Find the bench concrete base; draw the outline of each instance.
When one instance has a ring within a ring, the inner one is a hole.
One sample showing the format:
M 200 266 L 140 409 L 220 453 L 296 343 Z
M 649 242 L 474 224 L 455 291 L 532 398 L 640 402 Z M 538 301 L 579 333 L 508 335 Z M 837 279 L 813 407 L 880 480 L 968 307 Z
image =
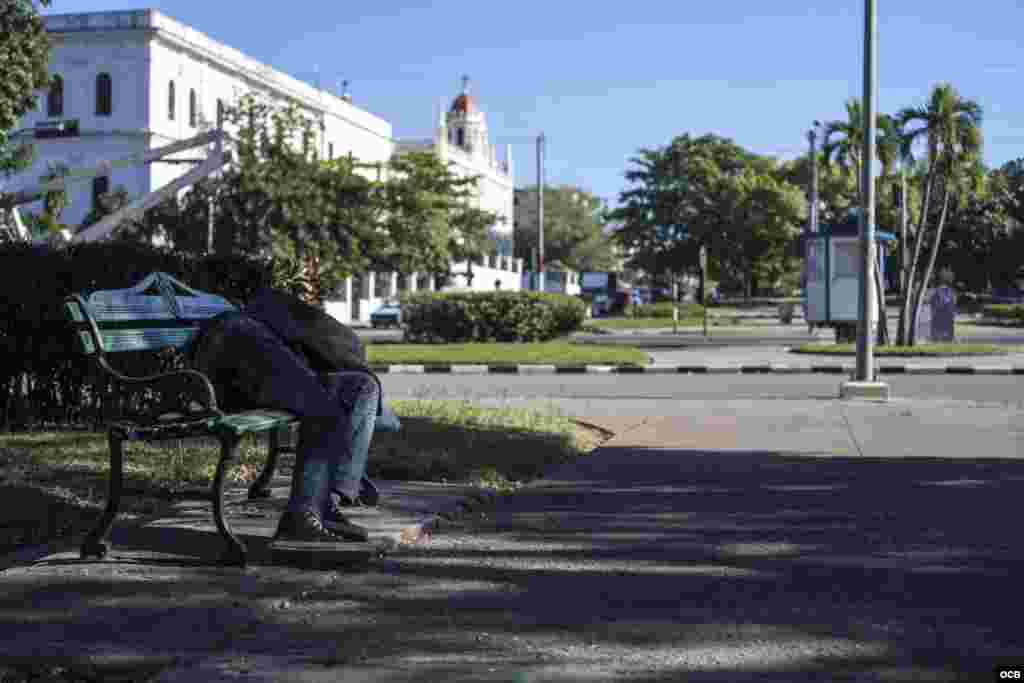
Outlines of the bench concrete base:
M 366 543 L 349 542 L 333 543 L 286 541 L 271 541 L 267 546 L 272 564 L 290 566 L 303 569 L 328 570 L 357 567 L 383 557 L 393 546 L 392 543 L 371 541 Z

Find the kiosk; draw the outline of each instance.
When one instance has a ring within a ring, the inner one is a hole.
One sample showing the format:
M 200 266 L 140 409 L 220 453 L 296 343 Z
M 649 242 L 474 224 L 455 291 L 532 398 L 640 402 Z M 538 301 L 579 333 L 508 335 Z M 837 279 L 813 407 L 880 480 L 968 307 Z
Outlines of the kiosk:
M 857 213 L 852 212 L 843 223 L 821 225 L 819 231 L 801 236 L 805 261 L 804 317 L 808 325 L 836 328 L 837 340 L 843 341 L 854 338 L 860 310 L 860 283 L 862 256 Z M 886 252 L 884 244 L 896 239 L 893 233 L 875 230 L 875 238 L 877 243 L 876 254 L 881 267 L 883 288 L 885 284 Z M 878 323 L 878 310 L 871 310 L 870 325 L 873 333 Z M 884 297 L 884 292 L 877 292 L 878 297 Z

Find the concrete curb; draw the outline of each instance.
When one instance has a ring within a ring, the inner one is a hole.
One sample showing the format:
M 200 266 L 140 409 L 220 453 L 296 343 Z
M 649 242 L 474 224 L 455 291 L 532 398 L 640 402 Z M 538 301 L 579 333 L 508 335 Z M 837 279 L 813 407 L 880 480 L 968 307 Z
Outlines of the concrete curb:
M 549 364 L 491 365 L 399 365 L 372 366 L 372 370 L 379 374 L 503 374 L 526 375 L 577 374 L 817 374 L 840 374 L 852 372 L 855 367 L 855 362 L 839 362 L 803 364 L 775 363 L 733 364 L 654 364 L 645 366 L 637 365 L 553 365 Z M 949 363 L 912 363 L 896 364 L 883 362 L 878 363 L 878 371 L 882 374 L 957 374 L 980 375 L 1024 375 L 1024 365 L 1008 365 Z

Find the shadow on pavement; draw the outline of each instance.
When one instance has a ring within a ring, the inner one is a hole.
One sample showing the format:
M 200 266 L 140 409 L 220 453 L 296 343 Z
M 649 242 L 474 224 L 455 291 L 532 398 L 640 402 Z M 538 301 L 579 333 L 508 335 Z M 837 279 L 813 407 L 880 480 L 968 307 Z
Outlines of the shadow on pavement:
M 101 673 L 117 653 L 166 662 L 146 680 L 215 680 L 214 673 L 238 680 L 284 680 L 303 667 L 305 680 L 363 680 L 626 681 L 846 681 L 989 680 L 996 658 L 1024 654 L 1017 599 L 1022 562 L 1012 510 L 1024 491 L 1024 464 L 1002 460 L 872 459 L 817 457 L 813 453 L 604 449 L 499 502 L 485 517 L 455 525 L 433 542 L 358 573 L 306 572 L 259 566 L 246 571 L 108 562 L 40 567 L 4 574 L 0 601 L 1 665 L 89 667 Z M 186 534 L 173 543 L 202 543 Z

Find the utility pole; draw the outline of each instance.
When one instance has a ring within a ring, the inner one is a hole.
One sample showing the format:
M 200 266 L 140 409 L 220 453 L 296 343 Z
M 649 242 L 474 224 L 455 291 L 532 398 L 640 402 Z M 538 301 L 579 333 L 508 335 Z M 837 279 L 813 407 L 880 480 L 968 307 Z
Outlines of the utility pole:
M 810 165 L 811 181 L 809 215 L 809 232 L 813 234 L 818 232 L 818 215 L 819 197 L 817 163 L 817 150 L 816 146 L 817 134 L 817 128 L 821 125 L 819 121 L 815 120 L 812 128 L 807 134 L 810 145 Z
M 538 282 L 540 291 L 545 291 L 544 258 L 544 215 L 543 208 L 544 186 L 544 154 L 545 136 L 542 131 L 537 138 L 537 165 L 538 187 L 537 200 L 538 222 Z
M 815 120 L 811 129 L 807 134 L 810 147 L 809 151 L 810 159 L 810 185 L 808 215 L 808 222 L 806 226 L 803 243 L 803 280 L 802 284 L 803 296 L 803 309 L 805 317 L 807 316 L 807 285 L 810 275 L 808 271 L 808 252 L 810 248 L 810 237 L 818 232 L 818 208 L 819 202 L 818 193 L 817 152 L 816 144 L 817 136 L 817 130 L 820 125 L 819 121 Z
M 864 47 L 864 82 L 863 86 L 864 118 L 863 164 L 862 169 L 861 245 L 860 302 L 857 348 L 857 363 L 855 380 L 841 387 L 841 396 L 888 400 L 888 384 L 876 381 L 873 352 L 874 336 L 871 329 L 871 317 L 875 310 L 875 206 L 874 168 L 876 133 L 877 33 L 877 0 L 865 0 Z

